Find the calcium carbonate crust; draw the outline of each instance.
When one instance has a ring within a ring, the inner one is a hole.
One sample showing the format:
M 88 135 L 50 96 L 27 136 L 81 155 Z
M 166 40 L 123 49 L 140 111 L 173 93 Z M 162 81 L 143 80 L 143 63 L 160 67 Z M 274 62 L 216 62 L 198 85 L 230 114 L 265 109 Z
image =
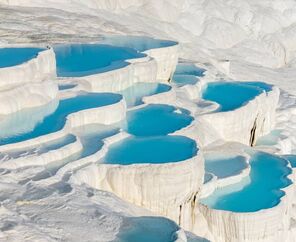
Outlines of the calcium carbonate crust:
M 161 164 L 140 164 L 127 166 L 103 164 L 98 162 L 103 158 L 111 144 L 130 135 L 121 132 L 104 140 L 104 145 L 102 149 L 94 154 L 66 165 L 57 172 L 56 178 L 62 178 L 70 174 L 70 180 L 76 184 L 86 184 L 94 188 L 112 192 L 126 200 L 149 209 L 156 214 L 169 217 L 185 229 L 198 233 L 202 229 L 208 230 L 214 241 L 269 241 L 284 236 L 289 227 L 290 211 L 293 191 L 292 186 L 283 189 L 286 193 L 279 205 L 273 208 L 252 213 L 234 213 L 210 209 L 197 201 L 203 193 L 204 161 L 201 150 L 191 159 L 175 163 Z M 210 113 L 199 115 L 194 103 L 200 96 L 193 94 L 191 87 L 184 87 L 183 94 L 178 93 L 177 87 L 173 87 L 170 91 L 143 98 L 144 106 L 150 103 L 164 103 L 188 108 L 196 119 L 188 126 L 174 133 L 192 138 L 203 147 L 220 138 L 249 144 L 257 139 L 257 137 L 270 131 L 274 124 L 274 115 L 279 96 L 279 89 L 275 87 L 269 93 L 263 93 L 243 106 L 233 111 L 222 113 Z M 78 78 L 64 78 L 71 82 L 79 83 L 84 90 L 96 92 L 117 92 L 123 90 L 137 82 L 145 82 L 166 81 L 170 79 L 177 61 L 178 46 L 150 50 L 147 54 L 153 56 L 130 60 L 130 64 L 123 68 L 104 73 Z M 75 95 L 81 91 L 78 87 L 75 92 L 65 91 L 57 93 L 57 86 L 49 82 L 40 82 L 55 74 L 55 63 L 52 48 L 39 54 L 37 58 L 22 65 L 17 69 L 7 69 L 12 84 L 19 85 L 25 83 L 30 84 L 0 93 L 0 98 L 9 100 L 15 95 L 19 96 L 14 103 L 9 104 L 2 112 L 6 115 L 30 107 L 42 105 L 58 96 L 63 98 Z M 5 152 L 48 142 L 73 133 L 74 128 L 92 123 L 109 124 L 115 123 L 125 118 L 126 112 L 126 105 L 123 98 L 117 103 L 102 107 L 85 110 L 69 115 L 65 126 L 61 131 L 23 142 L 1 146 L 0 151 Z M 27 167 L 34 165 L 43 166 L 73 154 L 82 149 L 82 144 L 78 136 L 73 143 L 61 148 L 38 156 L 20 158 L 1 163 L 0 168 L 15 169 Z M 24 99 L 28 93 L 37 95 L 31 103 L 23 103 Z M 32 70 L 37 70 L 44 64 L 43 75 L 32 76 Z M 177 234 L 177 241 L 187 241 L 181 229 Z M 200 91 L 207 81 L 204 77 L 195 89 Z M 21 83 L 15 81 L 19 75 L 23 75 L 28 73 Z M 42 87 L 48 87 L 51 91 L 44 97 Z M 202 217 L 208 224 L 200 228 Z M 192 101 L 185 100 L 186 92 Z M 247 174 L 244 170 L 237 178 Z M 213 135 L 208 139 L 206 132 Z M 250 133 L 255 126 L 255 133 Z M 229 181 L 221 184 L 228 184 Z
M 56 61 L 54 52 L 52 48 L 49 48 L 38 53 L 36 57 L 26 62 L 19 65 L 4 68 L 0 68 L 0 90 L 8 89 L 19 85 L 23 85 L 28 83 L 41 82 L 50 78 L 56 78 Z

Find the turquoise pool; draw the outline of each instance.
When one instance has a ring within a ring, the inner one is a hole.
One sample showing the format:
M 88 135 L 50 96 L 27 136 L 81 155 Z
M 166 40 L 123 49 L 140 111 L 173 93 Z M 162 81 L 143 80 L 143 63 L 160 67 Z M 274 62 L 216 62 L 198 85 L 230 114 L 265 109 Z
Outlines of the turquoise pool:
M 251 169 L 250 176 L 239 183 L 219 189 L 209 196 L 200 200 L 200 202 L 214 209 L 231 211 L 236 212 L 254 212 L 263 209 L 267 209 L 276 206 L 284 195 L 285 194 L 281 189 L 286 187 L 292 183 L 287 177 L 291 172 L 291 169 L 287 167 L 288 162 L 280 157 L 261 152 L 253 154 L 250 161 Z
M 172 82 L 176 84 L 179 87 L 181 87 L 185 85 L 195 85 L 199 80 L 196 76 L 188 75 L 179 74 L 175 74 L 172 79 Z
M 267 92 L 270 92 L 272 90 L 273 86 L 273 85 L 262 82 L 241 82 L 239 83 L 255 87 L 262 89 Z
M 182 63 L 178 64 L 174 73 L 174 75 L 182 75 L 193 76 L 200 77 L 204 76 L 204 74 L 206 70 L 202 68 L 197 67 L 195 64 L 185 63 Z
M 193 64 L 187 63 L 181 63 L 177 65 L 177 66 L 173 76 L 172 81 L 174 83 L 179 87 L 181 87 L 185 85 L 194 85 L 199 81 L 199 77 L 205 76 L 204 75 L 205 69 L 200 68 Z
M 212 82 L 214 83 L 209 83 L 205 89 L 202 94 L 202 98 L 206 100 L 212 101 L 218 103 L 220 107 L 219 111 L 224 112 L 233 110 L 238 108 L 244 105 L 251 100 L 262 93 L 266 89 L 261 88 L 257 81 L 254 85 L 238 82 Z
M 160 136 L 156 137 L 129 137 L 111 145 L 106 155 L 104 162 L 110 164 L 118 164 L 125 165 L 145 163 L 161 164 L 162 163 L 177 162 L 188 159 L 196 155 L 198 150 L 196 143 L 193 140 L 183 136 Z
M 45 50 L 44 48 L 28 48 L 24 47 L 22 48 L 0 48 L 0 68 L 10 67 L 12 66 L 19 65 L 30 60 L 34 58 L 38 55 L 38 53 Z
M 169 85 L 158 83 L 154 83 L 150 82 L 152 83 L 137 83 L 126 89 L 120 92 L 119 93 L 123 95 L 126 101 L 128 107 L 130 107 L 138 105 L 143 104 L 142 99 L 143 97 L 161 93 L 171 90 L 171 88 Z
M 122 225 L 116 239 L 115 238 L 114 242 L 175 242 L 176 238 L 175 232 L 179 230 L 179 227 L 172 221 L 165 218 L 157 217 L 132 217 L 128 218 L 124 218 Z
M 6 135 L 2 135 L 0 130 L 0 145 L 2 145 L 19 142 L 27 140 L 51 133 L 61 130 L 64 126 L 66 121 L 67 116 L 72 113 L 87 109 L 99 107 L 112 104 L 117 102 L 121 100 L 122 96 L 118 94 L 108 93 L 85 93 L 68 99 L 60 100 L 55 110 L 51 113 L 47 113 L 44 117 L 40 119 L 31 126 L 30 130 L 26 130 L 22 132 L 16 133 L 14 131 L 13 135 L 7 135 L 7 130 L 4 131 Z M 17 113 L 18 117 L 22 117 L 23 113 L 25 116 L 29 110 L 24 110 Z M 36 110 L 30 108 L 30 113 L 35 113 Z M 23 119 L 16 119 L 21 123 Z M 2 122 L 6 122 L 5 118 Z M 16 127 L 19 124 L 15 123 Z M 14 128 L 10 126 L 11 130 Z
M 238 174 L 247 167 L 247 165 L 245 161 L 245 158 L 241 156 L 225 158 L 214 158 L 205 156 L 205 171 L 213 174 L 219 178 L 224 178 L 236 175 Z
M 127 121 L 125 129 L 127 132 L 136 136 L 154 136 L 165 135 L 176 131 L 189 125 L 193 121 L 193 117 L 183 113 L 182 110 L 177 111 L 175 107 L 167 105 L 155 104 L 151 104 L 142 108 L 134 110 L 128 112 L 127 117 Z
M 70 45 L 63 45 L 55 46 L 54 49 L 56 55 L 57 67 L 57 75 L 60 77 L 80 77 L 109 71 L 127 66 L 129 63 L 124 60 L 130 59 L 144 57 L 145 55 L 134 50 L 133 49 L 113 46 L 101 44 L 72 44 Z
M 143 52 L 151 49 L 167 47 L 172 46 L 177 44 L 177 42 L 168 40 L 162 40 L 144 36 L 107 36 L 109 37 L 104 37 L 106 38 L 100 42 L 111 45 L 125 47 L 134 49 L 140 52 Z

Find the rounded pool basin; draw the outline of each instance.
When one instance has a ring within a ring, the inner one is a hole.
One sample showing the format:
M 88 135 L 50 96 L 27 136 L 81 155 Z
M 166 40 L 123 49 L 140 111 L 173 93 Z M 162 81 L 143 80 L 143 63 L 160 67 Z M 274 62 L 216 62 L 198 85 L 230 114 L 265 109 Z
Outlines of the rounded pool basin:
M 14 114 L 8 117 L 9 122 L 5 119 L 0 122 L 0 145 L 2 145 L 24 141 L 61 130 L 64 126 L 68 115 L 82 110 L 94 108 L 108 105 L 119 102 L 122 98 L 122 96 L 118 94 L 110 93 L 85 93 L 74 97 L 70 98 L 59 101 L 58 105 L 53 109 L 51 113 L 45 113 L 46 115 L 36 120 L 26 119 L 27 124 L 23 124 L 23 116 L 29 117 L 34 114 L 38 111 L 42 110 L 42 107 L 35 108 L 23 110 Z M 13 132 L 15 128 L 11 125 L 11 119 L 16 127 L 19 123 L 30 128 L 17 133 Z M 9 130 L 10 128 L 13 135 L 9 135 Z M 46 104 L 43 108 L 47 108 Z M 35 123 L 31 124 L 32 120 Z
M 205 170 L 206 172 L 214 174 L 217 178 L 224 178 L 236 175 L 242 172 L 247 166 L 245 159 L 245 157 L 241 156 L 232 157 L 226 158 L 221 157 L 219 158 L 215 158 L 205 156 Z
M 180 75 L 195 76 L 200 77 L 204 76 L 205 69 L 197 67 L 195 64 L 185 63 L 182 63 L 178 64 L 174 73 L 174 75 Z
M 129 137 L 111 145 L 105 157 L 104 162 L 110 164 L 117 164 L 126 165 L 146 163 L 159 164 L 164 163 L 177 162 L 185 160 L 190 158 L 196 155 L 198 150 L 196 143 L 193 140 L 183 136 L 159 136 L 157 137 Z
M 218 111 L 224 112 L 233 110 L 238 108 L 244 105 L 251 100 L 266 90 L 256 85 L 252 85 L 239 82 L 212 82 L 214 83 L 209 83 L 205 89 L 202 94 L 202 98 L 206 100 L 212 101 L 217 103 L 220 105 L 220 109 Z
M 128 133 L 138 136 L 153 136 L 164 135 L 172 133 L 189 125 L 193 121 L 193 117 L 186 114 L 182 113 L 182 111 L 176 112 L 177 110 L 175 107 L 167 105 L 155 104 L 151 104 L 142 108 L 138 109 L 128 112 L 127 117 L 127 121 L 125 129 Z
M 124 60 L 128 59 L 139 58 L 146 56 L 144 54 L 140 53 L 133 49 L 113 46 L 100 44 L 72 44 L 68 45 L 60 45 L 53 47 L 56 55 L 57 67 L 57 75 L 60 77 L 79 77 L 86 76 L 109 71 L 127 66 L 129 63 Z
M 47 49 L 42 48 L 33 48 L 25 47 L 19 48 L 0 48 L 0 68 L 2 68 L 14 66 L 19 65 L 28 61 L 36 57 L 37 57 L 38 53 Z
M 250 161 L 251 169 L 249 177 L 236 184 L 223 187 L 217 190 L 207 197 L 200 200 L 200 202 L 214 209 L 238 212 L 253 212 L 274 207 L 279 203 L 281 199 L 285 194 L 281 189 L 290 185 L 291 181 L 286 177 L 291 173 L 291 169 L 287 167 L 288 162 L 280 157 L 261 152 L 257 152 L 252 156 Z
M 185 85 L 194 85 L 200 80 L 195 76 L 191 75 L 175 74 L 174 75 L 172 79 L 173 84 L 174 83 L 179 87 L 181 87 Z

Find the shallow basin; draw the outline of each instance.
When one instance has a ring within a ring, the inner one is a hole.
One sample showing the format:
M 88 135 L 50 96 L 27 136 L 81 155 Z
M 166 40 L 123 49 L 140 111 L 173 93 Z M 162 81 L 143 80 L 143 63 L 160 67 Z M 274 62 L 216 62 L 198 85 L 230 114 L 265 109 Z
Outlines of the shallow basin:
M 266 90 L 256 85 L 247 84 L 239 82 L 212 82 L 214 83 L 209 83 L 205 89 L 202 94 L 202 98 L 206 100 L 212 101 L 217 103 L 220 105 L 220 109 L 218 111 L 224 112 L 233 110 L 238 108 L 244 105 Z
M 60 100 L 57 105 L 54 105 L 55 109 L 51 109 L 52 112 L 45 112 L 44 116 L 36 118 L 31 119 L 30 116 L 34 117 L 34 114 L 38 111 L 42 110 L 42 107 L 34 108 L 23 110 L 7 117 L 7 119 L 1 120 L 0 125 L 0 145 L 8 144 L 27 140 L 51 133 L 61 130 L 65 125 L 67 116 L 72 113 L 87 109 L 99 107 L 112 104 L 117 102 L 121 100 L 122 96 L 118 94 L 108 93 L 85 93 L 68 99 Z M 25 127 L 16 134 L 14 126 L 18 126 L 19 124 Z M 47 109 L 49 105 L 45 105 L 44 108 Z M 23 117 L 28 117 L 24 120 Z M 11 124 L 15 124 L 12 126 Z
M 189 125 L 193 121 L 192 117 L 182 112 L 183 111 L 172 106 L 167 105 L 155 104 L 151 104 L 142 108 L 138 109 L 128 112 L 127 117 L 127 121 L 125 129 L 128 133 L 138 136 L 150 136 L 165 135 L 176 131 Z
M 279 203 L 281 199 L 285 194 L 281 189 L 286 187 L 292 183 L 287 177 L 291 173 L 291 169 L 287 167 L 288 162 L 280 157 L 261 152 L 256 152 L 252 157 L 250 162 L 251 170 L 249 177 L 236 184 L 224 187 L 217 190 L 209 196 L 200 200 L 200 202 L 214 209 L 231 211 L 236 212 L 253 212 L 274 207 Z
M 193 140 L 183 136 L 159 136 L 157 137 L 131 137 L 127 138 L 115 143 L 110 146 L 105 158 L 103 162 L 110 164 L 115 164 L 128 165 L 133 164 L 148 163 L 159 164 L 164 163 L 177 162 L 185 160 L 195 156 L 198 150 L 196 143 Z
M 60 77 L 79 77 L 86 76 L 109 71 L 127 66 L 129 63 L 125 60 L 137 58 L 144 57 L 145 55 L 134 50 L 133 49 L 113 46 L 100 44 L 72 44 L 70 45 L 63 45 L 55 46 L 54 49 L 56 55 L 57 67 L 57 75 Z
M 2 68 L 14 66 L 19 65 L 28 61 L 36 57 L 37 57 L 38 53 L 45 50 L 44 48 L 30 48 L 24 47 L 22 48 L 0 48 L 0 68 Z

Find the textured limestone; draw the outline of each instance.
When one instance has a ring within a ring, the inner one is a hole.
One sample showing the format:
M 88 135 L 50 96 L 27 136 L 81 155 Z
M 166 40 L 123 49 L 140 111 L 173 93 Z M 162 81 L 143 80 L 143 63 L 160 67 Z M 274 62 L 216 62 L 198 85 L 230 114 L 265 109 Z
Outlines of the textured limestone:
M 225 241 L 233 242 L 236 241 L 253 241 L 268 242 L 285 241 L 287 238 L 290 225 L 291 212 L 294 189 L 293 184 L 288 187 L 283 189 L 286 193 L 279 204 L 273 208 L 261 210 L 257 212 L 247 213 L 237 213 L 226 211 L 211 209 L 204 205 L 200 204 L 197 205 L 198 209 L 207 221 L 208 227 L 214 237 L 214 241 L 220 242 Z
M 170 46 L 161 48 L 151 49 L 144 52 L 145 53 L 149 56 L 155 59 L 157 64 L 157 80 L 160 81 L 165 82 L 171 79 L 172 76 L 174 72 L 178 61 L 179 54 L 179 44 L 177 43 L 174 45 Z
M 40 136 L 36 138 L 28 140 L 21 142 L 4 145 L 0 146 L 0 152 L 3 152 L 11 150 L 16 150 L 22 148 L 35 146 L 39 144 L 46 143 L 63 137 L 72 132 L 74 128 L 85 125 L 94 123 L 106 125 L 118 122 L 125 118 L 126 112 L 126 105 L 124 99 L 122 99 L 118 102 L 113 104 L 91 109 L 84 110 L 74 113 L 70 114 L 67 118 L 66 124 L 62 130 L 46 135 Z
M 227 141 L 234 141 L 249 145 L 254 145 L 258 137 L 266 134 L 271 131 L 275 124 L 275 113 L 277 105 L 279 99 L 279 95 L 280 91 L 277 87 L 273 87 L 272 91 L 265 93 L 265 92 L 251 100 L 245 105 L 239 108 L 232 111 L 224 112 L 217 112 L 200 115 L 198 119 L 201 123 L 205 122 L 207 124 L 211 125 L 212 129 L 216 131 L 219 136 L 218 137 L 223 139 Z M 205 145 L 210 142 L 205 141 Z
M 78 78 L 67 78 L 69 79 L 76 80 L 74 79 L 86 81 L 90 86 L 90 90 L 94 92 L 116 92 L 121 91 L 131 86 L 135 83 L 140 82 L 156 82 L 156 75 L 157 65 L 154 59 L 147 57 L 140 58 L 131 60 L 126 60 L 131 63 L 125 67 L 106 72 L 96 74 L 82 77 Z
M 147 208 L 155 213 L 172 219 L 186 229 L 192 229 L 195 219 L 193 215 L 200 189 L 203 182 L 204 166 L 204 161 L 200 150 L 197 155 L 187 160 L 174 163 L 156 164 L 113 165 L 109 164 L 98 163 L 90 165 L 82 169 L 78 170 L 72 178 L 73 182 L 80 184 L 84 183 L 95 188 L 112 192 L 124 199 L 137 205 Z M 111 144 L 129 136 L 128 134 L 122 132 L 105 140 L 105 147 L 101 150 L 102 156 L 107 152 L 108 148 Z
M 44 105 L 55 99 L 58 93 L 58 88 L 56 83 L 52 81 L 45 81 L 38 83 L 28 83 L 21 86 L 17 86 L 16 88 L 3 91 L 0 91 L 0 115 L 7 115 L 27 108 L 31 108 Z
M 56 64 L 55 55 L 52 48 L 45 50 L 38 53 L 37 57 L 34 58 L 22 64 L 10 67 L 0 68 L 0 89 L 7 89 L 18 85 L 22 85 L 28 83 L 36 82 L 40 82 L 56 76 Z

